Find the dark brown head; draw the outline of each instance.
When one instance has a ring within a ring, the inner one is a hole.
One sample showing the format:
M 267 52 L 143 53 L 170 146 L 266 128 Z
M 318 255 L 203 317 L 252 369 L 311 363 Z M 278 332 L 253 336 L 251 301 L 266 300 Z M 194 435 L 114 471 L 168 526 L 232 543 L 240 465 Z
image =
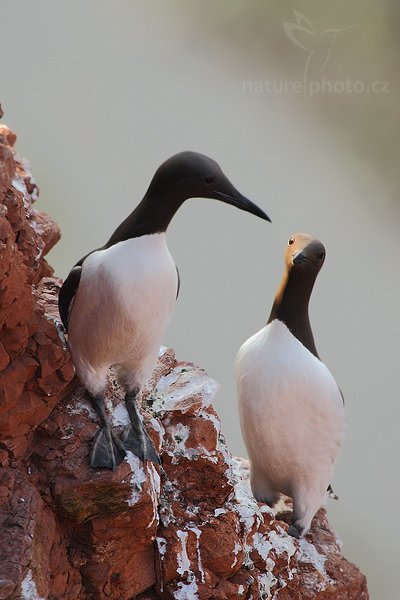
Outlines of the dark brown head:
M 282 321 L 299 341 L 317 357 L 318 357 L 309 320 L 308 309 L 310 296 L 317 276 L 324 262 L 325 256 L 325 248 L 319 240 L 307 234 L 297 233 L 290 237 L 285 252 L 285 271 L 281 282 L 276 294 L 268 323 L 276 319 Z
M 292 269 L 301 269 L 301 274 L 305 276 L 313 274 L 316 277 L 324 262 L 326 253 L 325 249 L 322 243 L 317 239 L 308 234 L 300 233 L 296 233 L 289 238 L 285 253 L 285 263 L 289 274 Z

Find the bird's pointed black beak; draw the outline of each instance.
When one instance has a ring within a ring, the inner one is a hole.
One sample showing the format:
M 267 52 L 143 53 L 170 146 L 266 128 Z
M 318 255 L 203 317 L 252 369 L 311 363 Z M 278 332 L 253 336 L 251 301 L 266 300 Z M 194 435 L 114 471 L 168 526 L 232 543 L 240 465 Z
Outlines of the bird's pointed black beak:
M 309 262 L 307 258 L 302 251 L 299 251 L 293 256 L 292 261 L 293 265 L 298 266 L 304 263 Z
M 271 223 L 271 220 L 267 214 L 254 203 L 238 192 L 234 194 L 226 194 L 222 192 L 213 190 L 213 197 L 224 202 L 232 205 L 240 209 L 255 215 Z

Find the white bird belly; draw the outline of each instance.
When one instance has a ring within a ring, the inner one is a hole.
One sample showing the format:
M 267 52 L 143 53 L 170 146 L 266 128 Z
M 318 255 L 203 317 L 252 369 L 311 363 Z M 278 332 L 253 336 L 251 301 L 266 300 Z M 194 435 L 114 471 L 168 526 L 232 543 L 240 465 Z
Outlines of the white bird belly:
M 293 497 L 294 487 L 317 486 L 323 494 L 331 481 L 336 457 L 343 439 L 345 426 L 343 402 L 339 389 L 326 366 L 304 347 L 282 322 L 275 320 L 246 341 L 239 350 L 236 363 L 239 409 L 242 431 L 251 462 L 254 481 L 265 479 L 271 489 Z
M 176 267 L 167 247 L 164 232 L 125 240 L 108 249 L 95 252 L 84 261 L 78 291 L 69 321 L 69 341 L 73 358 L 78 374 L 89 389 L 97 386 L 110 366 L 117 365 L 122 378 L 131 386 L 135 382 L 139 387 L 148 379 L 155 364 L 159 347 L 171 319 L 176 298 L 178 282 Z

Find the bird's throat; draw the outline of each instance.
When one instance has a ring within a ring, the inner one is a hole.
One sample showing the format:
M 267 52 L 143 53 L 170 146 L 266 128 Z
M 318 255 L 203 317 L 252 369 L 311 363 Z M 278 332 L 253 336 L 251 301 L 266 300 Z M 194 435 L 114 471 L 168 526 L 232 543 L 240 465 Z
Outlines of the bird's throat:
M 276 319 L 282 321 L 296 338 L 314 355 L 319 358 L 315 345 L 310 323 L 308 310 L 310 297 L 315 281 L 315 277 L 310 274 L 310 276 L 306 276 L 302 273 L 300 278 L 300 273 L 295 269 L 291 269 L 289 273 L 285 273 L 277 290 L 274 301 L 268 321 L 269 323 Z

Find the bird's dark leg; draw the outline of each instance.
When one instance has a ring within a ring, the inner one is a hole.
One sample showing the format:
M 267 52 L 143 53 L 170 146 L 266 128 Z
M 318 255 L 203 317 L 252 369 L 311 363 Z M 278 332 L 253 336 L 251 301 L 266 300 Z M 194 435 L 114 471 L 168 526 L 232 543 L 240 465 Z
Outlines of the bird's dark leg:
M 102 468 L 106 468 L 114 470 L 123 460 L 126 454 L 124 446 L 117 436 L 113 432 L 105 411 L 104 401 L 103 397 L 97 396 L 91 396 L 92 405 L 99 417 L 101 426 L 94 439 L 91 457 L 90 466 L 95 469 Z
M 288 534 L 298 539 L 302 537 L 304 530 L 304 528 L 296 524 L 297 523 L 292 522 L 289 526 L 288 530 Z
M 143 421 L 138 409 L 136 402 L 136 398 L 138 390 L 126 392 L 125 402 L 131 423 L 126 426 L 122 435 L 122 439 L 125 449 L 131 451 L 142 460 L 146 460 L 160 465 L 160 459 L 156 451 L 152 441 L 147 432 L 144 426 Z

